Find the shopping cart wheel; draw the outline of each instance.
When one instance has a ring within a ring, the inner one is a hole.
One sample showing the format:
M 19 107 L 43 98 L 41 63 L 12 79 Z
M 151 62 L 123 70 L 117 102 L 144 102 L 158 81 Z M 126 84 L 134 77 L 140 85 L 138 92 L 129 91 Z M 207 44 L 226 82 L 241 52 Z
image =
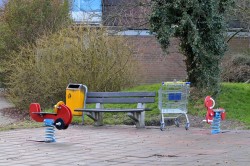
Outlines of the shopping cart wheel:
M 163 131 L 165 128 L 165 123 L 163 123 L 161 122 L 160 130 Z
M 188 130 L 190 126 L 190 124 L 188 123 L 186 123 L 185 129 Z
M 179 119 L 177 117 L 174 121 L 175 124 L 178 128 L 179 126 Z

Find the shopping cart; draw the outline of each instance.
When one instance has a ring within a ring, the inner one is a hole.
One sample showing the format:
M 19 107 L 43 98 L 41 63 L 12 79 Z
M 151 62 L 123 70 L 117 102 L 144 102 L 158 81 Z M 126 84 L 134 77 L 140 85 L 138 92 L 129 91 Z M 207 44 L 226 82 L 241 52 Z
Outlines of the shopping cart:
M 158 93 L 159 100 L 158 107 L 160 109 L 161 113 L 161 119 L 160 123 L 161 123 L 160 129 L 164 131 L 165 125 L 165 120 L 168 119 L 174 119 L 175 124 L 178 128 L 180 123 L 179 118 L 180 116 L 185 115 L 186 119 L 186 122 L 185 129 L 188 130 L 190 126 L 189 120 L 187 114 L 187 108 L 190 85 L 190 82 L 163 82 L 161 87 Z M 163 116 L 167 114 L 171 114 L 174 116 L 165 116 Z

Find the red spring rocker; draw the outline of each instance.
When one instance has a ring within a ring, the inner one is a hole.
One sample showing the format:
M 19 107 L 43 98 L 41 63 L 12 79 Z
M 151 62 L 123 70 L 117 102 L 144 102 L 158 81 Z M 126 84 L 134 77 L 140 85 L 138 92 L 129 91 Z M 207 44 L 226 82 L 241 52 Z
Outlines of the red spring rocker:
M 225 120 L 226 114 L 224 109 L 222 108 L 217 109 L 213 109 L 215 105 L 215 101 L 214 100 L 211 96 L 207 96 L 205 99 L 204 104 L 207 110 L 206 117 L 206 121 L 209 125 L 210 124 L 213 122 L 214 115 L 215 117 L 215 112 L 220 112 L 221 116 L 221 120 Z
M 72 120 L 72 113 L 70 109 L 64 104 L 65 103 L 61 101 L 57 103 L 54 108 L 55 112 L 56 113 L 41 112 L 40 104 L 38 103 L 32 103 L 30 104 L 29 113 L 31 118 L 37 122 L 44 122 L 46 118 L 47 119 L 51 119 L 54 120 L 54 125 L 58 130 L 67 129 Z

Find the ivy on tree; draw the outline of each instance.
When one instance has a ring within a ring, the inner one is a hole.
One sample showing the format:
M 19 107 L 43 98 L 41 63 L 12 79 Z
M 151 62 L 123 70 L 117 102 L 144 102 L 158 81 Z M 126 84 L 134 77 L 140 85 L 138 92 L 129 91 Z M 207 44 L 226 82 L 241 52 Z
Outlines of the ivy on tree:
M 185 58 L 188 79 L 192 84 L 194 86 L 201 90 L 210 91 L 214 94 L 218 93 L 220 80 L 220 62 L 226 50 L 227 46 L 225 39 L 226 26 L 225 17 L 226 13 L 231 5 L 233 4 L 233 0 L 152 0 L 152 13 L 150 17 L 151 32 L 156 34 L 156 37 L 164 50 L 168 49 L 170 37 L 178 37 L 180 40 L 180 48 L 186 59 Z

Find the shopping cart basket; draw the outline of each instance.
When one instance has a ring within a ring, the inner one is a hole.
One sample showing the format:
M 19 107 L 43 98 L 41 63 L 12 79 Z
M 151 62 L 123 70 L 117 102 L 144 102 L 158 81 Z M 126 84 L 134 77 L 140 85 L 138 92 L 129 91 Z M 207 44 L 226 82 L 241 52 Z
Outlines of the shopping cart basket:
M 174 119 L 175 124 L 178 128 L 179 126 L 179 117 L 183 115 L 185 115 L 186 119 L 186 122 L 185 129 L 188 130 L 190 126 L 189 120 L 187 114 L 187 108 L 190 85 L 190 82 L 163 82 L 161 87 L 158 93 L 159 97 L 158 99 L 159 99 L 158 107 L 161 112 L 161 119 L 160 123 L 161 123 L 160 129 L 164 131 L 165 125 L 165 120 L 168 119 Z M 168 114 L 172 114 L 170 118 L 170 116 L 164 116 Z

